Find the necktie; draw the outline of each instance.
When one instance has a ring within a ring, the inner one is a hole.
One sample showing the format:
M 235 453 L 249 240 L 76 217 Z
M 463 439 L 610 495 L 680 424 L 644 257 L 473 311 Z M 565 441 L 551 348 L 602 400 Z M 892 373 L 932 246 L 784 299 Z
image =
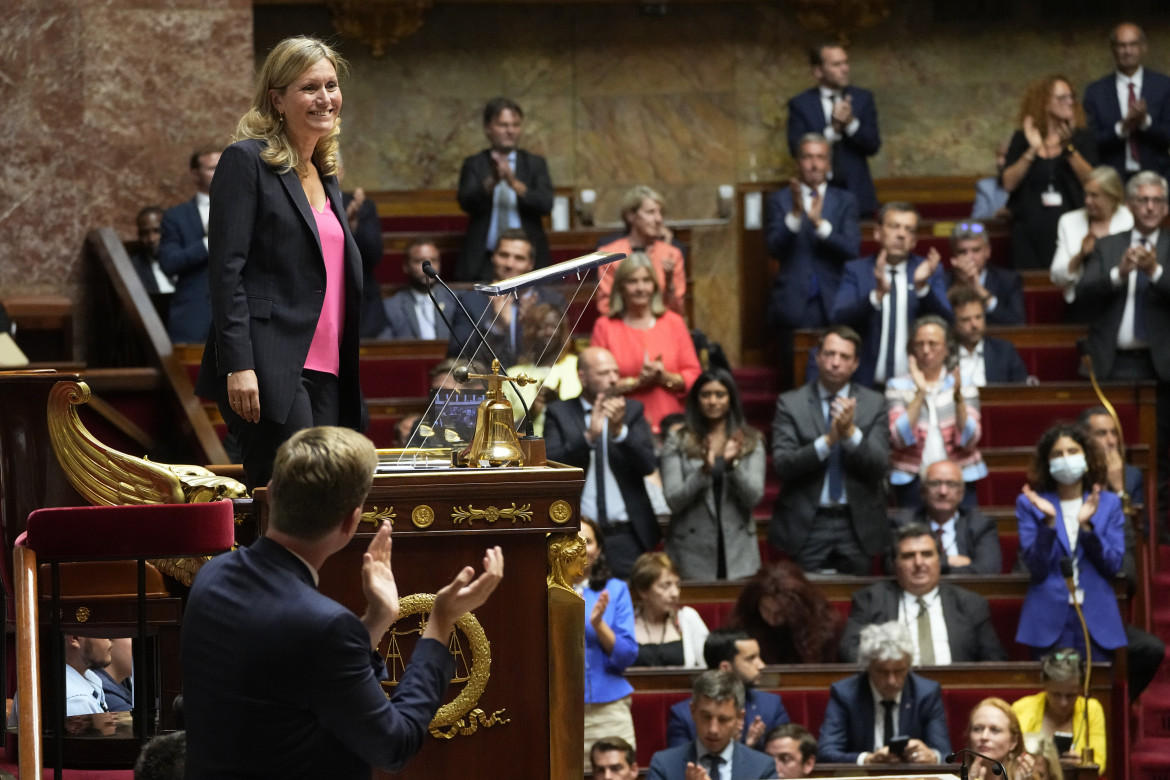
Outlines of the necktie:
M 1136 270 L 1132 273 L 1137 273 L 1134 295 L 1134 338 L 1138 341 L 1144 342 L 1148 340 L 1148 334 L 1144 312 L 1146 295 L 1150 280 L 1148 275 L 1143 271 Z M 1148 239 L 1144 237 L 1140 239 L 1142 249 L 1149 249 Z
M 831 447 L 828 460 L 829 496 L 831 503 L 838 504 L 842 498 L 843 490 L 842 449 L 840 442 Z M 827 430 L 832 428 L 832 407 L 833 395 L 827 395 L 823 398 L 826 405 L 826 422 Z
M 1128 137 L 1128 143 L 1130 154 L 1134 162 L 1140 163 L 1136 132 L 1135 130 L 1131 130 Z M 1132 108 L 1137 104 L 1138 100 L 1135 90 L 1134 84 L 1131 80 L 1128 85 L 1128 107 Z
M 890 289 L 885 305 L 886 311 L 887 331 L 885 381 L 887 382 L 895 377 L 895 358 L 898 345 L 897 333 L 898 313 L 898 265 L 890 267 Z
M 883 700 L 881 703 L 884 709 L 883 730 L 884 728 L 884 739 L 887 743 L 896 735 L 894 724 L 894 709 L 896 705 L 896 701 L 892 700 Z
M 943 539 L 943 527 L 940 525 L 934 527 L 934 532 L 940 556 L 945 556 L 947 553 Z
M 720 768 L 724 761 L 721 755 L 714 754 L 708 754 L 704 756 L 703 761 L 707 768 L 709 777 L 713 780 L 721 780 L 722 774 Z
M 602 427 L 602 432 L 595 445 L 597 449 L 595 461 L 597 472 L 595 477 L 596 499 L 596 512 L 598 516 L 594 518 L 602 529 L 608 528 L 608 524 L 606 504 L 606 486 L 608 470 L 607 444 L 608 434 L 608 424 Z M 593 409 L 593 414 L 601 414 L 600 401 Z
M 917 625 L 920 661 L 920 665 L 927 666 L 933 665 L 935 661 L 930 617 L 928 608 L 923 598 L 919 597 L 917 601 L 920 609 L 917 619 Z

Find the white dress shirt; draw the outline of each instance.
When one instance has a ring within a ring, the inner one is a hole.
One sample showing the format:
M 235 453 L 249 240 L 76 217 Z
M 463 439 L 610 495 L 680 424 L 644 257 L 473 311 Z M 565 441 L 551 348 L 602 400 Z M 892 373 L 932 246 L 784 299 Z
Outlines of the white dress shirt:
M 195 193 L 196 206 L 199 213 L 203 230 L 203 243 L 206 250 L 208 246 L 209 202 L 209 195 L 200 192 Z
M 1146 347 L 1147 343 L 1136 338 L 1134 325 L 1135 309 L 1134 300 L 1138 276 L 1142 271 L 1136 269 L 1130 272 L 1126 279 L 1122 279 L 1118 266 L 1114 266 L 1110 271 L 1110 278 L 1115 289 L 1119 288 L 1124 284 L 1127 290 L 1126 301 L 1117 335 L 1117 348 L 1122 349 L 1137 349 Z M 1131 247 L 1141 246 L 1144 240 L 1150 248 L 1156 248 L 1160 231 L 1156 230 L 1144 237 L 1136 228 L 1131 234 Z M 1161 277 L 1163 269 L 1160 264 L 1157 269 L 1150 277 L 1150 283 L 1156 283 Z
M 930 621 L 931 635 L 934 651 L 934 665 L 942 666 L 951 664 L 951 654 L 949 644 L 949 637 L 943 613 L 939 589 L 936 585 L 934 589 L 921 597 L 925 601 Z M 919 613 L 918 597 L 904 591 L 899 606 L 899 618 L 908 628 L 914 647 L 913 665 L 919 666 L 921 654 L 918 642 L 917 622 Z
M 785 215 L 785 224 L 792 233 L 799 232 L 802 220 L 808 213 L 811 208 L 813 199 L 813 188 L 801 182 L 800 186 L 802 197 L 803 215 L 798 216 L 790 212 Z M 827 238 L 831 235 L 833 227 L 829 221 L 823 217 L 816 229 L 817 234 L 822 240 Z M 816 189 L 817 194 L 823 204 L 828 182 L 822 182 Z
M 987 384 L 984 357 L 984 342 L 982 338 L 971 351 L 959 344 L 959 364 L 961 375 L 961 381 L 963 386 L 983 387 Z
M 834 104 L 836 100 L 844 99 L 842 91 L 830 89 L 822 86 L 819 89 L 822 106 L 825 116 L 825 126 L 823 134 L 830 144 L 834 144 L 842 139 L 842 134 L 837 131 L 832 122 L 832 113 Z M 860 128 L 860 120 L 855 116 L 844 128 L 844 135 L 852 137 Z

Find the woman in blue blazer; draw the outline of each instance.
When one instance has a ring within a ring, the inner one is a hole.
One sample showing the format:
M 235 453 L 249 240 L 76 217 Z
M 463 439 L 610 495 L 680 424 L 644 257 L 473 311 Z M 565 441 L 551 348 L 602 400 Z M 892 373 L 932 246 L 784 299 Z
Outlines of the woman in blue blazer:
M 1031 647 L 1036 658 L 1064 646 L 1086 649 L 1084 635 L 1062 573 L 1061 560 L 1071 559 L 1075 591 L 1089 629 L 1093 654 L 1098 658 L 1110 658 L 1112 650 L 1126 645 L 1126 635 L 1112 586 L 1124 554 L 1123 518 L 1119 496 L 1101 487 L 1107 484 L 1105 468 L 1096 450 L 1077 426 L 1056 425 L 1043 434 L 1038 444 L 1030 479 L 1016 503 L 1021 557 L 1032 577 L 1021 612 L 1016 640 Z
M 252 107 L 239 122 L 236 142 L 224 150 L 211 187 L 208 240 L 213 327 L 206 348 L 195 391 L 216 400 L 229 430 L 240 446 L 249 487 L 266 485 L 278 446 L 298 429 L 325 424 L 361 428 L 365 411 L 358 383 L 358 354 L 362 283 L 362 260 L 349 228 L 337 180 L 341 94 L 337 73 L 345 64 L 331 48 L 313 38 L 297 37 L 284 40 L 271 51 L 258 75 Z

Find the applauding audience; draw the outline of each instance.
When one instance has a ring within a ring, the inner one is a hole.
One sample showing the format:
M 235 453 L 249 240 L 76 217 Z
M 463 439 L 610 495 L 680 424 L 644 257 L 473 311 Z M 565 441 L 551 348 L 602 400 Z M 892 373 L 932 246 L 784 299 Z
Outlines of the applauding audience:
M 703 620 L 693 608 L 679 605 L 679 575 L 669 556 L 661 552 L 644 553 L 635 561 L 630 577 L 630 590 L 633 597 L 635 618 L 635 637 L 639 646 L 634 666 L 678 666 L 699 667 L 703 665 L 703 646 L 709 632 Z

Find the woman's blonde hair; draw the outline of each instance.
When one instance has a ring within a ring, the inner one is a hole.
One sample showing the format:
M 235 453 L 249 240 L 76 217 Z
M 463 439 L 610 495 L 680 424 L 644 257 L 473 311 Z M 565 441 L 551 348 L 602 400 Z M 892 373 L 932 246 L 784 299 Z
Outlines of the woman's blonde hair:
M 340 77 L 348 73 L 348 65 L 332 47 L 317 39 L 304 36 L 295 36 L 283 40 L 271 50 L 256 77 L 252 106 L 239 121 L 234 140 L 257 139 L 267 141 L 267 147 L 260 155 L 262 160 L 282 173 L 292 169 L 304 174 L 310 161 L 302 160 L 288 137 L 286 124 L 273 105 L 270 92 L 274 90 L 283 95 L 288 86 L 302 74 L 322 59 L 327 59 Z M 337 175 L 340 167 L 339 147 L 340 119 L 338 115 L 331 131 L 318 140 L 312 158 L 323 176 Z
M 626 258 L 620 262 L 614 274 L 614 280 L 610 295 L 610 308 L 609 317 L 614 318 L 619 318 L 623 315 L 626 308 L 622 293 L 623 284 L 637 271 L 644 268 L 648 270 L 654 286 L 654 293 L 651 300 L 650 307 L 651 313 L 656 317 L 661 316 L 665 313 L 666 309 L 663 303 L 661 291 L 653 264 L 645 253 L 640 251 L 634 251 Z
M 1086 182 L 1096 182 L 1105 196 L 1112 200 L 1114 213 L 1125 198 L 1124 186 L 1120 177 L 1115 168 L 1103 165 L 1092 169 Z

